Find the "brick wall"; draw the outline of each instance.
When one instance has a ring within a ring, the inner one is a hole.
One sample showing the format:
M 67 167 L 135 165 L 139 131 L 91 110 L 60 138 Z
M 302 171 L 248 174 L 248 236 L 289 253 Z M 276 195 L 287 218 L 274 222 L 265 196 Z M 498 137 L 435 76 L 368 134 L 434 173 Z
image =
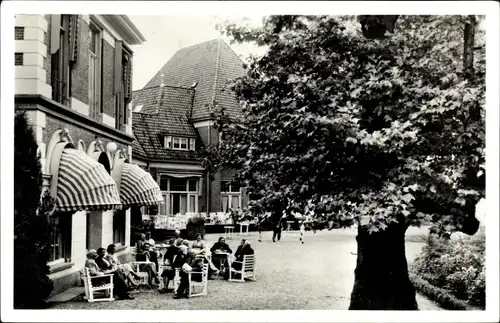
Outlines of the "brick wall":
M 89 32 L 89 27 L 88 23 L 84 21 L 80 15 L 79 19 L 80 25 L 79 35 L 80 39 L 77 62 L 71 69 L 72 84 L 71 89 L 71 96 L 80 101 L 86 104 L 89 104 L 89 81 L 88 77 L 89 73 L 89 53 L 88 53 L 90 41 Z M 93 115 L 93 111 L 89 111 L 91 116 Z
M 102 82 L 102 89 L 103 111 L 106 114 L 112 117 L 115 117 L 115 101 L 113 92 L 114 68 L 114 48 L 104 39 L 102 51 L 103 49 Z
M 90 143 L 96 139 L 96 135 L 100 139 L 106 148 L 107 143 L 112 140 L 103 136 L 99 134 L 88 131 L 89 130 L 79 128 L 73 125 L 55 118 L 47 116 L 46 122 L 46 126 L 44 130 L 43 138 L 43 142 L 48 143 L 53 133 L 57 130 L 61 128 L 67 128 L 70 132 L 72 139 L 73 139 L 75 146 L 80 139 L 84 141 L 86 149 Z M 127 146 L 117 142 L 116 143 L 119 149 L 123 149 L 128 150 Z

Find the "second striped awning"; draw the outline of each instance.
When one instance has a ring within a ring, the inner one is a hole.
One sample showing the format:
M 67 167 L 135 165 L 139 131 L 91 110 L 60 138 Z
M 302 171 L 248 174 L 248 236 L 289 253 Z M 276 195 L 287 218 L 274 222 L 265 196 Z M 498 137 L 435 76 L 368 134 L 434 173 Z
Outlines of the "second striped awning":
M 125 163 L 123 166 L 121 174 L 120 191 L 120 199 L 124 207 L 131 206 L 131 205 L 144 206 L 156 205 L 164 201 L 159 187 L 150 174 L 146 172 L 136 165 Z
M 63 150 L 59 162 L 56 199 L 56 207 L 58 211 L 73 212 L 84 210 L 106 210 L 117 209 L 121 207 L 118 190 L 115 182 L 102 165 L 84 153 L 74 149 L 68 148 Z

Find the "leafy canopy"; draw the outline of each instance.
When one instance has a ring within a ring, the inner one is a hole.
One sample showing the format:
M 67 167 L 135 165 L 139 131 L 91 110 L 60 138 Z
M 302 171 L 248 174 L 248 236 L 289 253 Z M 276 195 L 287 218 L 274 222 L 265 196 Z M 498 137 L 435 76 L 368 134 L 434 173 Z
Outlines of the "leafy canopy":
M 400 16 L 392 34 L 382 39 L 368 39 L 358 30 L 345 27 L 357 25 L 351 17 L 317 16 L 271 16 L 264 20 L 262 27 L 253 29 L 227 24 L 224 31 L 237 42 L 254 42 L 269 49 L 262 57 L 251 57 L 247 75 L 234 81 L 230 87 L 239 98 L 243 113 L 240 120 L 229 120 L 222 108 L 216 106 L 214 115 L 222 135 L 219 147 L 207 155 L 207 164 L 216 169 L 231 167 L 239 170 L 235 180 L 244 183 L 251 198 L 249 210 L 255 214 L 279 208 L 300 212 L 313 209 L 317 215 L 325 215 L 345 226 L 358 222 L 372 232 L 384 229 L 390 222 L 403 222 L 407 225 L 419 225 L 432 221 L 434 231 L 441 233 L 457 230 L 467 231 L 474 215 L 475 204 L 484 194 L 485 134 L 484 130 L 485 70 L 484 50 L 478 50 L 474 63 L 475 75 L 465 77 L 463 65 L 463 26 L 470 17 L 456 16 Z

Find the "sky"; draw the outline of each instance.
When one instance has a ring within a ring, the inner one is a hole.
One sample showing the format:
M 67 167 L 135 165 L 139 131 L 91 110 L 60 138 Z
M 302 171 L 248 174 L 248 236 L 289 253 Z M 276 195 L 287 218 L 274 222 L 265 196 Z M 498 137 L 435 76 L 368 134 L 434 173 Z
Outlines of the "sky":
M 216 24 L 228 20 L 232 21 L 238 24 L 254 26 L 260 25 L 263 16 L 209 16 L 139 16 L 129 15 L 129 17 L 145 37 L 147 41 L 141 45 L 133 46 L 134 56 L 133 90 L 141 89 L 179 49 L 214 39 L 219 38 L 220 34 L 216 29 Z M 243 59 L 250 54 L 258 55 L 263 53 L 263 49 L 250 44 L 234 44 L 230 47 Z M 229 40 L 224 37 L 223 38 L 229 45 Z

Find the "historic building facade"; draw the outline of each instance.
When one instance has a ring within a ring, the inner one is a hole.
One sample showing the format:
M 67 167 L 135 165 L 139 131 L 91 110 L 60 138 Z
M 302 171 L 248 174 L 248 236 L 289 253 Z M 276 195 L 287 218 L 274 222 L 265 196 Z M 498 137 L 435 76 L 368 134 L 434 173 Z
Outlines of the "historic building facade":
M 148 170 L 157 181 L 164 197 L 164 202 L 154 212 L 167 229 L 184 228 L 190 215 L 202 213 L 209 216 L 227 214 L 230 209 L 241 209 L 247 202 L 247 197 L 239 186 L 231 182 L 235 171 L 227 170 L 213 174 L 213 181 L 202 165 L 199 150 L 210 145 L 218 145 L 219 133 L 214 127 L 211 117 L 211 107 L 214 102 L 224 107 L 230 117 L 238 117 L 241 112 L 235 95 L 227 89 L 228 80 L 244 75 L 243 63 L 233 50 L 222 40 L 213 40 L 179 50 L 157 73 L 142 90 L 133 92 L 133 129 L 136 140 L 133 144 L 133 162 Z
M 35 132 L 41 156 L 44 186 L 56 200 L 55 218 L 58 224 L 53 238 L 50 263 L 50 277 L 54 283 L 53 294 L 79 282 L 79 272 L 84 266 L 87 250 L 106 246 L 112 243 L 117 244 L 119 256 L 124 257 L 128 254 L 127 247 L 130 243 L 130 212 L 128 206 L 135 204 L 148 205 L 159 201 L 159 188 L 148 173 L 129 163 L 132 159 L 132 143 L 134 139 L 132 128 L 132 64 L 133 52 L 130 46 L 142 44 L 146 39 L 126 15 L 16 15 L 15 21 L 15 111 L 25 110 Z

